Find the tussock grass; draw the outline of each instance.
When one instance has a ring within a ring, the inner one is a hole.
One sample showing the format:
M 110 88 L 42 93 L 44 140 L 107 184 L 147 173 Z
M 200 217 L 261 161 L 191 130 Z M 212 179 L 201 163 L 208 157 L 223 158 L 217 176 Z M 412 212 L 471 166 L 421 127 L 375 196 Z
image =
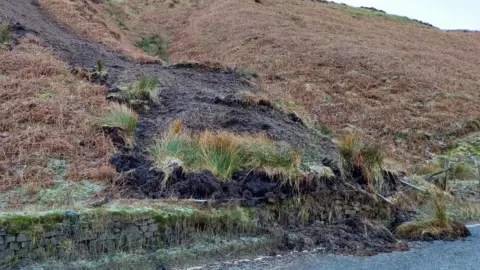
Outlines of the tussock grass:
M 339 138 L 339 149 L 344 177 L 350 177 L 355 168 L 356 167 L 360 169 L 363 177 L 370 187 L 379 190 L 383 187 L 383 178 L 381 170 L 382 170 L 384 156 L 379 146 L 372 143 L 366 143 L 362 141 L 356 133 L 347 133 Z
M 430 190 L 432 196 L 431 201 L 431 217 L 427 217 L 422 220 L 418 220 L 407 222 L 402 224 L 396 229 L 395 233 L 398 237 L 412 240 L 439 239 L 449 240 L 469 236 L 469 231 L 464 225 L 455 221 L 448 217 L 447 212 L 447 208 L 444 196 L 438 191 Z
M 0 43 L 3 43 L 9 41 L 11 38 L 11 33 L 10 28 L 9 26 L 4 24 L 0 24 Z
M 154 158 L 156 166 L 161 167 L 166 159 L 171 158 L 180 159 L 187 169 L 194 170 L 207 169 L 216 175 L 227 179 L 231 178 L 234 172 L 240 169 L 264 170 L 272 175 L 289 177 L 295 177 L 299 175 L 300 158 L 298 153 L 290 147 L 280 146 L 263 135 L 255 135 L 235 134 L 228 132 L 219 132 L 205 131 L 195 135 L 189 134 L 181 130 L 180 122 L 175 121 L 166 136 L 155 143 L 150 149 L 150 155 Z
M 136 81 L 131 83 L 124 86 L 122 90 L 122 94 L 127 98 L 131 100 L 132 99 L 136 99 L 151 100 L 157 103 L 158 99 L 158 87 L 157 89 L 158 80 L 156 77 L 142 76 Z
M 104 125 L 121 128 L 128 136 L 133 136 L 134 132 L 138 118 L 138 116 L 132 109 L 127 106 L 122 104 L 112 103 L 109 108 L 107 113 L 101 118 L 97 119 L 97 123 L 100 125 Z

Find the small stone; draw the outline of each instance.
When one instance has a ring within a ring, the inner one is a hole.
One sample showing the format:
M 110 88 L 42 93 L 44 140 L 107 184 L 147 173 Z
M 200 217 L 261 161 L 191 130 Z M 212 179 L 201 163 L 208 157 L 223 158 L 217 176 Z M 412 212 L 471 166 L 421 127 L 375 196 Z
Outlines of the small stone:
M 140 226 L 140 230 L 143 232 L 147 232 L 149 228 L 149 226 Z
M 0 244 L 0 251 L 2 251 L 6 249 L 7 245 L 6 243 L 4 244 Z
M 55 231 L 49 231 L 51 232 L 46 232 L 44 235 L 44 237 L 49 238 L 53 236 L 59 235 L 59 232 Z
M 139 220 L 141 221 L 136 222 L 136 225 L 141 226 L 147 226 L 148 224 L 148 222 L 144 220 Z
M 97 238 L 97 233 L 91 232 L 82 232 L 84 233 L 80 233 L 77 237 L 77 240 L 80 241 L 93 240 Z
M 16 238 L 14 235 L 7 235 L 5 241 L 7 243 L 14 242 Z
M 16 242 L 11 242 L 9 245 L 9 249 L 14 250 L 18 250 L 20 249 L 20 245 Z
M 154 223 L 155 222 L 154 219 L 149 219 L 148 222 L 150 224 Z
M 98 240 L 102 241 L 107 240 L 112 240 L 116 239 L 116 237 L 114 233 L 110 232 L 109 233 L 108 231 L 104 233 L 99 235 Z
M 50 240 L 46 238 L 42 239 L 39 243 L 39 245 L 43 247 L 48 245 L 50 242 Z
M 4 242 L 4 240 L 3 236 L 0 236 L 0 244 L 3 244 Z
M 30 246 L 30 242 L 22 242 L 21 244 L 21 248 L 28 248 Z
M 152 224 L 150 224 L 148 230 L 150 232 L 154 232 L 158 231 L 158 225 L 154 223 Z
M 51 244 L 55 246 L 60 244 L 60 241 L 55 238 L 51 238 L 50 241 Z
M 145 232 L 144 235 L 146 238 L 150 238 L 153 237 L 153 232 Z
M 20 234 L 16 237 L 16 241 L 19 242 L 25 242 L 29 241 L 28 237 L 24 234 Z

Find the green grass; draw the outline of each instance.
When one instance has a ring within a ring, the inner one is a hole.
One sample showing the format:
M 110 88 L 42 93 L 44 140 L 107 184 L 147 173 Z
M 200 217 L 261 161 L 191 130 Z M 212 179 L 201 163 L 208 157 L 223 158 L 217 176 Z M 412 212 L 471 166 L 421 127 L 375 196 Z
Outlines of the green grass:
M 389 20 L 398 21 L 403 21 L 414 22 L 414 21 L 406 17 L 399 16 L 380 12 L 375 11 L 363 8 L 354 7 L 350 6 L 338 5 L 328 5 L 327 7 L 332 9 L 339 10 L 343 11 L 347 13 L 351 16 L 355 18 L 381 18 Z
M 157 89 L 158 80 L 156 77 L 142 76 L 136 81 L 128 84 L 122 87 L 122 93 L 127 99 L 132 100 L 136 99 L 147 100 L 151 100 L 157 103 L 158 99 L 158 87 Z
M 163 60 L 168 63 L 169 61 L 168 51 L 169 47 L 169 42 L 168 38 L 163 35 L 153 35 L 145 37 L 144 37 L 139 41 L 136 44 L 137 46 L 147 53 L 156 56 L 160 57 Z
M 121 128 L 127 135 L 132 136 L 134 132 L 138 118 L 138 115 L 131 109 L 125 105 L 119 105 L 121 104 L 112 103 L 107 113 L 101 118 L 97 120 L 98 125 L 103 125 Z
M 11 38 L 11 31 L 9 26 L 4 24 L 0 24 L 0 43 L 3 43 L 9 41 Z
M 339 138 L 339 150 L 341 158 L 343 173 L 344 177 L 351 177 L 351 174 L 355 166 L 361 170 L 363 178 L 365 179 L 370 187 L 379 190 L 383 188 L 383 179 L 382 172 L 384 156 L 378 145 L 371 143 L 366 143 L 360 140 L 360 138 L 355 133 L 348 133 Z
M 273 175 L 280 175 L 288 177 L 294 177 L 299 174 L 299 169 L 300 159 L 298 153 L 290 147 L 282 147 L 260 135 L 240 135 L 227 132 L 216 132 L 205 131 L 196 135 L 188 135 L 177 128 L 172 128 L 168 135 L 154 143 L 149 151 L 150 155 L 154 158 L 156 166 L 160 167 L 164 166 L 164 162 L 169 158 L 175 158 L 181 160 L 183 165 L 188 169 L 193 170 L 207 169 L 216 175 L 229 180 L 234 172 L 240 169 L 264 170 Z

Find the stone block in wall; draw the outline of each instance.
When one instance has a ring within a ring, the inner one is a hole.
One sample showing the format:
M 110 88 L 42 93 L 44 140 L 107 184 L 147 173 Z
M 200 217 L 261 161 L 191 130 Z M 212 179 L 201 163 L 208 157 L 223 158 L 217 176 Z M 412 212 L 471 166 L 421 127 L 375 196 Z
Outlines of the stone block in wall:
M 141 226 L 139 227 L 142 232 L 147 232 L 149 228 L 149 226 L 147 225 L 143 226 Z
M 21 242 L 20 246 L 21 246 L 22 249 L 28 249 L 30 246 L 31 242 Z
M 50 244 L 56 246 L 60 244 L 62 242 L 55 237 L 51 237 L 53 238 L 50 238 Z
M 6 249 L 8 244 L 6 243 L 2 244 L 0 244 L 0 251 L 2 251 Z
M 10 242 L 9 245 L 8 249 L 13 250 L 19 250 L 20 248 L 20 247 L 19 243 L 15 242 Z
M 50 239 L 46 238 L 44 238 L 40 240 L 39 245 L 42 247 L 44 247 L 50 244 Z
M 44 237 L 49 238 L 55 236 L 62 234 L 61 233 L 57 231 L 48 231 L 50 232 L 45 232 L 44 235 Z
M 86 231 L 80 231 L 82 232 L 77 232 L 77 234 L 75 236 L 75 240 L 80 242 L 84 241 L 97 239 L 98 235 L 96 232 Z
M 17 235 L 16 240 L 18 242 L 25 242 L 29 241 L 29 239 L 27 235 L 20 233 L 22 234 Z
M 148 226 L 148 221 L 146 220 L 138 220 L 140 221 L 136 221 L 135 224 L 139 226 Z
M 15 256 L 16 256 L 20 258 L 24 258 L 29 256 L 30 250 L 28 249 L 21 249 L 15 252 Z
M 112 232 L 111 231 L 107 231 L 105 232 L 101 234 L 100 233 L 97 239 L 101 241 L 108 240 L 112 240 L 116 239 L 116 235 Z
M 116 248 L 116 241 L 112 239 L 110 240 L 106 240 L 105 243 L 105 248 L 107 252 L 111 252 L 116 250 L 117 246 Z
M 153 232 L 145 232 L 144 235 L 145 238 L 149 238 L 153 237 Z
M 6 235 L 5 240 L 6 243 L 14 242 L 16 239 L 15 235 Z
M 5 241 L 4 242 L 4 237 L 2 236 L 0 236 L 0 245 L 4 243 Z
M 127 227 L 123 232 L 127 239 L 127 241 L 133 241 L 139 239 L 143 236 L 143 232 L 137 227 L 139 226 L 130 225 L 132 226 Z
M 153 223 L 149 225 L 148 233 L 149 232 L 154 232 L 158 231 L 158 225 L 155 223 Z
M 0 251 L 0 260 L 7 260 L 11 258 L 15 255 L 13 250 L 9 249 L 5 249 L 7 250 Z

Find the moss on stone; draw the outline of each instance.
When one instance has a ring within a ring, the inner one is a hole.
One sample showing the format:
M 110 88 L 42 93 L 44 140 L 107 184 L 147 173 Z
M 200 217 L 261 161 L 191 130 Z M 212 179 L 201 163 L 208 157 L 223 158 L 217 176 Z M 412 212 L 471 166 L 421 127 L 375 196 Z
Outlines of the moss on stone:
M 60 223 L 64 221 L 66 217 L 64 212 L 50 212 L 36 213 L 31 215 L 29 214 L 20 214 L 10 213 L 0 214 L 0 225 L 9 233 L 14 233 L 27 232 L 35 227 L 38 229 L 37 225 L 41 226 L 46 230 L 53 229 L 57 223 Z

